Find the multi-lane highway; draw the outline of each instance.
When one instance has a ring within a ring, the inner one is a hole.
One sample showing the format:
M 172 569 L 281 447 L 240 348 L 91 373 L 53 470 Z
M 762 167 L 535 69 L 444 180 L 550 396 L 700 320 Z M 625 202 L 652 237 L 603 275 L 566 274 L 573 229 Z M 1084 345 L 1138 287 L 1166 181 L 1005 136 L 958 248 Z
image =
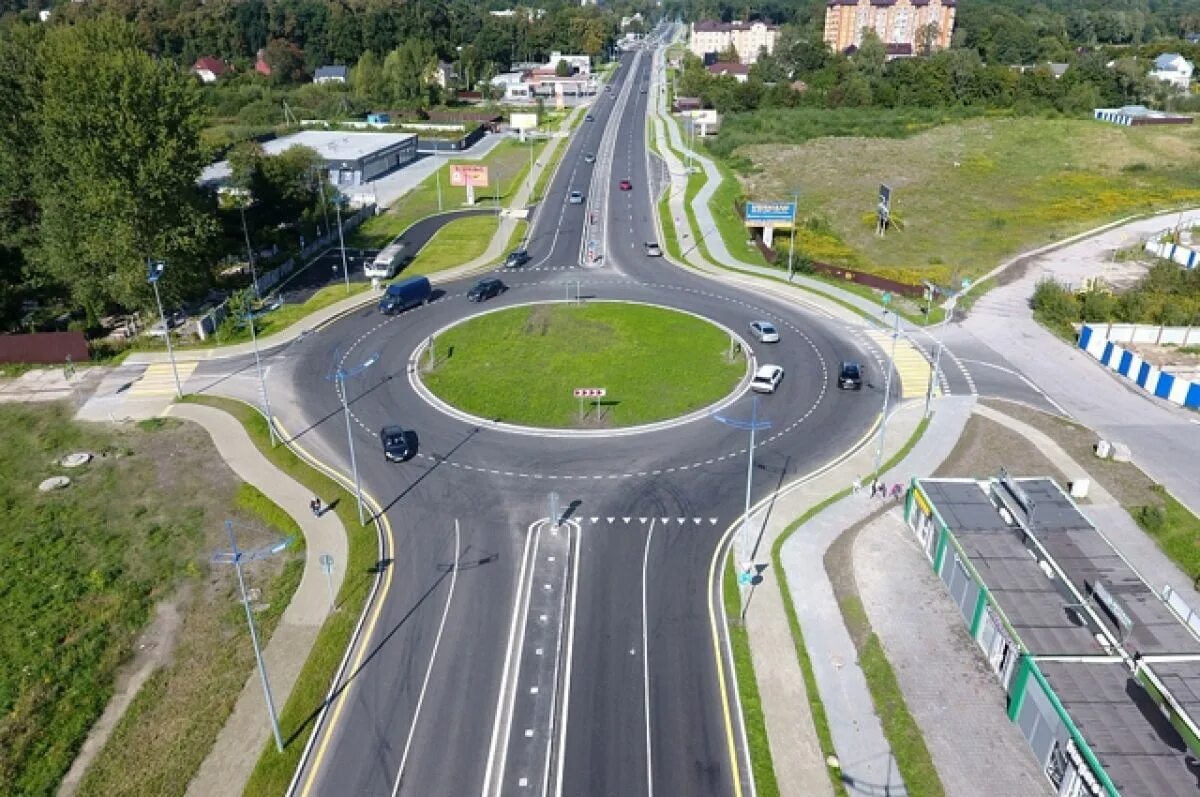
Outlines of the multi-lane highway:
M 717 564 L 745 502 L 747 434 L 706 416 L 641 432 L 603 437 L 516 433 L 442 413 L 423 399 L 410 361 L 425 341 L 449 324 L 480 310 L 463 298 L 470 281 L 440 285 L 435 302 L 394 317 L 364 308 L 272 356 L 273 403 L 288 428 L 311 450 L 349 473 L 344 421 L 334 383 L 322 378 L 337 365 L 376 362 L 346 384 L 362 484 L 384 510 L 379 527 L 381 574 L 342 682 L 322 714 L 295 785 L 297 795 L 748 794 L 744 747 L 723 652 Z M 871 427 L 880 409 L 882 380 L 858 333 L 803 307 L 714 281 L 645 254 L 643 244 L 657 239 L 646 139 L 647 104 L 655 91 L 648 52 L 626 54 L 609 90 L 601 93 L 570 142 L 535 217 L 528 241 L 531 263 L 500 275 L 511 288 L 486 307 L 561 300 L 569 293 L 590 300 L 635 300 L 695 312 L 744 336 L 759 360 L 782 364 L 787 374 L 778 392 L 760 400 L 759 413 L 772 424 L 755 448 L 754 501 L 848 450 Z M 415 430 L 419 452 L 409 463 L 388 464 L 379 449 L 378 430 L 390 422 Z M 841 358 L 868 362 L 868 386 L 860 392 L 837 391 L 833 374 Z M 774 321 L 783 339 L 768 346 L 750 342 L 746 326 L 755 318 Z M 720 412 L 729 417 L 750 417 L 750 398 L 743 388 Z M 583 204 L 567 203 L 571 191 L 584 193 Z

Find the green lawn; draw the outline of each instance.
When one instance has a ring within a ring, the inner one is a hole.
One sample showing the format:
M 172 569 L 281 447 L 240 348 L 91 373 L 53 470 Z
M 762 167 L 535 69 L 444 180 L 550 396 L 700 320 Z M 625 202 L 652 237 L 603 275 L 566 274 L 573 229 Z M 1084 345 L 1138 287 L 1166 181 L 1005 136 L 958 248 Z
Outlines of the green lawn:
M 453 220 L 441 228 L 420 251 L 416 257 L 400 274 L 400 279 L 423 274 L 428 275 L 469 262 L 485 252 L 498 229 L 499 220 L 495 215 L 482 216 L 471 216 Z
M 860 268 L 907 283 L 918 284 L 922 278 L 946 283 L 954 276 L 978 276 L 1017 253 L 1125 216 L 1200 202 L 1200 126 L 1123 127 L 1086 120 L 1029 118 L 975 118 L 934 126 L 913 124 L 914 133 L 899 138 L 829 137 L 804 140 L 797 128 L 809 111 L 789 112 L 798 122 L 772 133 L 789 139 L 738 147 L 730 156 L 735 163 L 747 158 L 753 165 L 739 190 L 750 198 L 782 199 L 799 190 L 802 225 L 797 246 L 815 260 Z M 881 181 L 892 186 L 893 213 L 900 226 L 881 238 L 874 234 L 874 206 Z
M 739 693 L 753 773 L 756 794 L 762 797 L 776 797 L 779 793 L 770 746 L 763 714 L 761 697 L 755 675 L 748 632 L 741 620 L 741 600 L 736 568 L 731 554 L 727 560 L 727 565 L 723 583 L 723 601 L 728 627 Z
M 469 413 L 510 423 L 550 427 L 619 427 L 670 418 L 704 407 L 730 392 L 745 373 L 746 363 L 741 353 L 729 360 L 729 336 L 713 325 L 683 313 L 640 305 L 599 302 L 580 305 L 551 304 L 517 308 L 483 315 L 445 332 L 436 341 L 437 366 L 424 377 L 429 387 L 444 400 Z M 604 387 L 607 391 L 598 415 L 595 404 L 585 404 L 583 419 L 572 390 L 583 387 Z
M 320 709 L 360 616 L 374 578 L 377 550 L 375 534 L 359 527 L 355 496 L 315 469 L 285 446 L 271 446 L 265 420 L 255 408 L 238 401 L 209 396 L 189 395 L 185 400 L 217 407 L 231 413 L 241 422 L 260 451 L 275 465 L 328 503 L 336 503 L 335 510 L 348 532 L 349 548 L 348 562 L 344 563 L 346 577 L 337 596 L 338 611 L 326 620 L 288 700 L 281 710 L 279 721 L 286 745 L 283 754 L 276 752 L 273 740 L 265 739 L 258 763 L 244 792 L 247 797 L 274 797 L 285 792 L 312 730 L 316 712 Z
M 193 597 L 193 610 L 183 603 L 184 618 L 174 665 L 150 684 L 151 691 L 136 699 L 131 713 L 118 725 L 116 738 L 155 738 L 159 743 L 139 751 L 138 771 L 110 782 L 124 784 L 103 794 L 181 794 L 227 712 L 219 682 L 223 677 L 240 686 L 252 669 L 244 619 L 227 600 L 234 583 L 231 571 L 208 566 L 210 552 L 224 544 L 224 519 L 263 529 L 278 516 L 262 517 L 266 499 L 246 492 L 229 469 L 218 463 L 209 437 L 198 427 L 166 418 L 120 427 L 74 422 L 69 405 L 0 405 L 0 495 L 4 496 L 5 531 L 0 536 L 0 556 L 8 567 L 0 591 L 0 607 L 10 632 L 0 635 L 0 794 L 52 795 L 112 693 L 117 670 L 135 651 L 135 645 L 157 602 L 175 600 L 181 592 L 212 594 L 213 602 Z M 145 714 L 162 705 L 153 689 L 178 666 L 191 667 L 194 692 L 179 704 L 204 714 L 204 721 L 190 724 L 179 719 L 152 728 Z M 294 585 L 273 579 L 283 562 L 278 559 L 253 574 L 255 585 L 284 601 Z M 211 649 L 219 639 L 229 648 L 185 664 L 183 650 L 200 638 Z M 57 465 L 58 458 L 75 451 L 91 451 L 96 457 L 84 467 L 68 471 Z M 73 481 L 66 489 L 41 494 L 35 486 L 52 475 L 68 475 Z M 187 623 L 206 618 L 215 633 L 199 637 Z M 97 766 L 120 755 L 119 741 L 102 753 Z M 273 620 L 263 617 L 267 635 Z M 153 776 L 154 784 L 137 782 Z
M 449 167 L 454 164 L 485 165 L 489 168 L 489 187 L 476 189 L 477 204 L 494 206 L 497 194 L 502 205 L 512 198 L 528 171 L 531 146 L 534 159 L 540 158 L 546 144 L 542 139 L 521 143 L 513 139 L 506 139 L 495 146 L 482 160 L 469 160 L 440 156 L 444 161 L 437 173 L 424 180 L 414 189 L 398 199 L 387 211 L 367 220 L 357 228 L 347 241 L 348 246 L 381 248 L 418 220 L 439 212 L 439 189 L 441 197 L 441 211 L 466 207 L 466 188 L 449 186 Z

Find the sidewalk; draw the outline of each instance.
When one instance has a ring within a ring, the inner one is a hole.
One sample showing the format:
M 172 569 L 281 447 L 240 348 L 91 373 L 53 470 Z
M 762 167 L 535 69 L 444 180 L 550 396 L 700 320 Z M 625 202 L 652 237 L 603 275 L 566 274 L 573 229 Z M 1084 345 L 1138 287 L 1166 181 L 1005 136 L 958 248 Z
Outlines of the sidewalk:
M 296 519 L 303 532 L 307 549 L 303 577 L 263 653 L 277 710 L 283 709 L 330 609 L 328 581 L 318 561 L 323 554 L 333 555 L 332 588 L 335 596 L 342 585 L 348 556 L 347 534 L 336 513 L 330 512 L 316 519 L 307 506 L 312 497 L 306 489 L 276 468 L 257 449 L 238 421 L 218 409 L 194 404 L 170 405 L 164 414 L 198 423 L 208 431 L 221 457 L 241 479 L 257 488 Z M 249 674 L 233 710 L 186 793 L 198 797 L 236 797 L 241 794 L 271 733 L 258 671 Z M 235 644 L 248 644 L 248 639 L 238 637 Z
M 379 295 L 372 290 L 344 299 L 313 313 L 280 332 L 258 339 L 258 349 L 263 351 L 288 343 L 337 319 L 365 305 L 376 301 Z M 497 264 L 505 253 L 510 239 L 520 220 L 502 211 L 498 228 L 485 252 L 467 263 L 429 275 L 434 283 L 449 282 L 472 274 Z M 542 173 L 552 161 L 559 147 L 570 139 L 566 136 L 554 135 L 548 139 L 547 146 L 507 206 L 509 210 L 524 208 L 528 205 L 533 189 Z M 191 349 L 176 349 L 175 362 L 211 361 L 251 355 L 254 350 L 252 342 L 229 346 Z M 124 363 L 140 365 L 169 361 L 166 351 L 132 352 Z M 586 110 L 586 106 L 576 106 L 559 125 L 563 131 L 569 130 L 575 119 Z M 536 220 L 536 216 L 530 219 L 531 226 Z

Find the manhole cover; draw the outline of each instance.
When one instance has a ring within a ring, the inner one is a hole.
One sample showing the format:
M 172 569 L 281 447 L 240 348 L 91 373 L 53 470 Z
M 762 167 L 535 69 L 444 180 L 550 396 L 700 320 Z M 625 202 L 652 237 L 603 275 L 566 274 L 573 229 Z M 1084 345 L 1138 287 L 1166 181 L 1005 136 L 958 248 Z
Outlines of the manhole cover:
M 60 460 L 60 464 L 66 468 L 75 468 L 83 465 L 89 462 L 93 457 L 92 453 L 84 452 L 76 452 L 65 456 Z
M 38 487 L 39 491 L 46 492 L 67 487 L 70 483 L 70 478 L 63 476 L 56 476 L 43 480 Z

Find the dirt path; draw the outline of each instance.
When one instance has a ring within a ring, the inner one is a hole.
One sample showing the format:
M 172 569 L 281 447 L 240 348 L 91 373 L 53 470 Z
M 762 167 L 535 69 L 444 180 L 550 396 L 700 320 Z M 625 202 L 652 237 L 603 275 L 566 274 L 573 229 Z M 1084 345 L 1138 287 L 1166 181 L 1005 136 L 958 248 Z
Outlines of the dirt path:
M 114 693 L 103 713 L 93 726 L 58 790 L 57 797 L 74 797 L 88 767 L 103 748 L 112 732 L 142 687 L 154 672 L 168 662 L 173 652 L 182 620 L 180 605 L 186 601 L 186 595 L 180 595 L 174 601 L 157 604 L 154 617 L 139 639 L 135 656 L 119 673 Z

